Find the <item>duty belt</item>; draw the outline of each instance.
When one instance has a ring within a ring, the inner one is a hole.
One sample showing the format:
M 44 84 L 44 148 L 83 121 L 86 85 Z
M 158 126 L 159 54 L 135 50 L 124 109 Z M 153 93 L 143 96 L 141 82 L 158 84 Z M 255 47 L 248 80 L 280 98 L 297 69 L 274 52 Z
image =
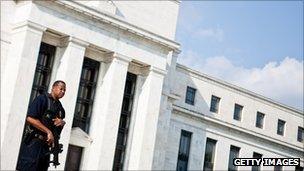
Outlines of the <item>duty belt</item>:
M 46 141 L 48 139 L 44 136 L 39 134 L 34 134 L 34 137 L 39 139 L 43 141 Z

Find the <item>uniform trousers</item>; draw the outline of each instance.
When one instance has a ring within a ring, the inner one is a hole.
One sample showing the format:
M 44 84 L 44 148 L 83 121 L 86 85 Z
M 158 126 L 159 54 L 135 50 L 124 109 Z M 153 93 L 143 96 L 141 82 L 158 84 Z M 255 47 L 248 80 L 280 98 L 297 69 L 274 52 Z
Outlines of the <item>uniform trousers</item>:
M 50 155 L 49 152 L 49 147 L 46 142 L 41 140 L 37 138 L 33 138 L 33 139 L 26 143 L 22 142 L 17 165 L 17 170 L 22 171 L 47 171 L 49 164 Z

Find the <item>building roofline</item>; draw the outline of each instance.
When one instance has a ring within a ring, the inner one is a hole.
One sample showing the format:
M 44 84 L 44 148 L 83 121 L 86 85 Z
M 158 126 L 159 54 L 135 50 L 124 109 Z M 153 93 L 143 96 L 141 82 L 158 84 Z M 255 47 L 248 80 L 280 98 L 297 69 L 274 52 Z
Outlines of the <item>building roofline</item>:
M 143 38 L 164 46 L 168 48 L 176 51 L 180 51 L 180 45 L 179 43 L 175 41 L 165 37 L 142 28 L 125 21 L 109 13 L 95 9 L 80 3 L 76 1 L 50 1 L 52 2 L 63 6 L 67 8 L 82 14 L 91 18 L 93 18 L 103 23 L 106 23 L 111 25 L 115 27 L 131 33 L 132 34 L 134 34 Z
M 200 72 L 196 70 L 190 68 L 184 65 L 177 63 L 177 67 L 184 70 L 197 76 L 211 81 L 226 87 L 230 89 L 232 89 L 244 94 L 249 95 L 250 97 L 258 99 L 262 101 L 280 108 L 281 109 L 291 111 L 294 113 L 304 116 L 304 115 L 303 111 L 300 110 L 295 108 L 281 103 L 273 100 L 269 98 L 256 93 L 241 87 L 235 85 L 219 79 L 208 75 Z

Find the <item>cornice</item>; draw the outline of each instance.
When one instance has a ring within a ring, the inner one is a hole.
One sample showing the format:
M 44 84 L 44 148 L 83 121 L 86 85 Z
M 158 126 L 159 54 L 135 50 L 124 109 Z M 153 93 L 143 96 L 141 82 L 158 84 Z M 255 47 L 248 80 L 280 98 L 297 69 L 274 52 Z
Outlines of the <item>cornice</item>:
M 211 117 L 202 113 L 197 112 L 177 105 L 173 104 L 173 110 L 174 110 L 183 114 L 186 116 L 196 120 L 200 120 L 204 121 L 209 124 L 212 123 L 216 125 L 224 126 L 225 128 L 244 133 L 245 134 L 253 136 L 267 141 L 271 143 L 274 143 L 280 145 L 285 146 L 289 148 L 297 151 L 301 153 L 302 152 L 303 154 L 303 149 L 300 147 L 295 145 L 288 142 L 285 142 L 266 135 L 264 135 L 242 127 L 226 122 L 223 121 L 219 119 Z
M 32 30 L 40 34 L 42 34 L 47 28 L 39 24 L 26 20 L 26 21 L 15 23 L 12 29 L 15 33 L 18 30 L 22 29 L 26 27 L 27 27 Z
M 110 14 L 94 9 L 77 2 L 78 1 L 51 1 L 51 2 L 67 8 L 85 16 L 92 18 L 103 23 L 105 23 L 113 26 L 120 29 L 136 35 L 147 40 L 148 40 L 166 47 L 172 50 L 179 51 L 180 45 L 180 44 L 174 41 L 167 38 L 154 33 L 139 27 L 123 20 Z
M 295 114 L 300 117 L 303 117 L 304 115 L 303 111 L 300 110 L 286 105 L 275 101 L 271 99 L 261 95 L 248 90 L 237 86 L 219 79 L 213 77 L 202 73 L 200 72 L 185 66 L 177 63 L 177 65 L 176 67 L 190 73 L 191 76 L 196 76 L 197 78 L 201 78 L 206 80 L 220 85 L 230 90 L 232 89 L 233 90 L 239 93 L 245 94 L 246 95 L 251 98 L 272 106 L 291 113 L 291 114 Z

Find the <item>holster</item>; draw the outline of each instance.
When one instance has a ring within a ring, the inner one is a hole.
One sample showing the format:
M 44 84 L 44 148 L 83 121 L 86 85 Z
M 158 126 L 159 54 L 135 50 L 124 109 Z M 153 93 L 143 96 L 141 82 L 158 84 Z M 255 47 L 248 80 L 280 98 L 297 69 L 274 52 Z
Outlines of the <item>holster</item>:
M 23 140 L 25 144 L 29 144 L 32 139 L 34 138 L 34 133 L 35 135 L 33 128 L 30 127 L 30 125 L 26 125 L 25 129 L 25 133 L 23 139 Z

